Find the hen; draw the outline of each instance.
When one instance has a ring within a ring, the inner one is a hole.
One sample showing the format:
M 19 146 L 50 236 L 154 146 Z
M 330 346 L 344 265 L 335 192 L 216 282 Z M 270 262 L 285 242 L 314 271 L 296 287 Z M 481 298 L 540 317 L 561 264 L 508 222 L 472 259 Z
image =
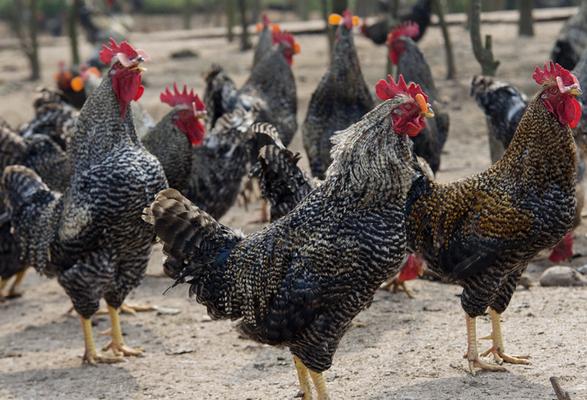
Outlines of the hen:
M 541 250 L 554 246 L 572 228 L 575 208 L 576 151 L 571 128 L 579 122 L 581 110 L 576 98 L 580 93 L 579 83 L 570 72 L 551 62 L 543 70 L 536 68 L 533 77 L 542 88 L 530 102 L 502 159 L 481 174 L 449 184 L 439 184 L 422 175 L 409 193 L 406 207 L 407 215 L 408 247 L 425 258 L 428 268 L 437 274 L 462 286 L 461 304 L 466 314 L 468 344 L 467 357 L 471 373 L 476 368 L 491 370 L 505 370 L 501 366 L 484 363 L 478 356 L 476 339 L 476 317 L 483 315 L 488 307 L 492 322 L 492 347 L 482 355 L 493 354 L 496 362 L 527 363 L 527 359 L 506 355 L 501 332 L 500 317 L 507 307 L 517 284 L 529 261 Z
M 164 172 L 158 161 L 142 147 L 135 133 L 129 103 L 139 98 L 143 91 L 140 65 L 146 55 L 125 42 L 118 44 L 112 40 L 100 53 L 102 62 L 113 65 L 100 85 L 88 98 L 80 113 L 68 151 L 73 172 L 70 184 L 64 195 L 51 191 L 33 170 L 20 166 L 10 166 L 4 172 L 2 182 L 23 261 L 45 275 L 55 276 L 70 298 L 81 319 L 85 343 L 84 362 L 92 363 L 121 361 L 124 356 L 139 355 L 142 350 L 127 347 L 123 340 L 118 311 L 128 293 L 138 285 L 144 276 L 154 237 L 152 229 L 140 219 L 142 209 L 154 199 L 156 193 L 167 187 Z M 112 324 L 111 343 L 106 347 L 113 350 L 114 358 L 98 354 L 94 343 L 90 318 L 98 310 L 100 298 L 106 299 Z
M 396 26 L 393 25 L 409 22 L 413 22 L 417 24 L 419 29 L 417 35 L 413 38 L 416 42 L 420 40 L 425 33 L 431 21 L 432 9 L 432 0 L 417 0 L 409 13 L 399 15 L 399 21 L 395 21 L 388 17 L 383 18 L 369 26 L 364 23 L 361 27 L 361 31 L 363 35 L 371 40 L 377 45 L 381 45 L 385 44 L 390 30 Z M 389 14 L 389 6 L 387 6 L 384 11 Z
M 220 117 L 237 109 L 251 110 L 255 107 L 259 107 L 259 113 L 256 118 L 256 122 L 268 122 L 277 127 L 280 133 L 282 142 L 286 145 L 290 143 L 297 129 L 297 100 L 295 80 L 291 68 L 293 61 L 293 56 L 300 51 L 299 44 L 295 42 L 294 37 L 289 33 L 276 30 L 272 32 L 275 48 L 254 66 L 248 79 L 238 91 L 234 83 L 219 66 L 213 66 L 212 70 L 206 75 L 206 90 L 204 96 L 204 101 L 210 117 L 210 126 L 214 127 Z
M 302 130 L 304 147 L 308 156 L 312 175 L 320 179 L 324 179 L 326 171 L 331 162 L 331 138 L 334 133 L 345 128 L 359 120 L 362 116 L 373 108 L 374 102 L 364 79 L 354 44 L 352 30 L 357 23 L 358 19 L 353 17 L 347 9 L 342 17 L 336 14 L 330 15 L 329 22 L 338 25 L 331 63 L 311 97 L 307 113 Z
M 448 136 L 449 126 L 449 116 L 440 103 L 438 94 L 429 65 L 417 45 L 412 39 L 417 37 L 419 31 L 417 25 L 413 23 L 406 23 L 396 28 L 390 32 L 387 42 L 389 51 L 388 55 L 392 63 L 397 66 L 397 74 L 402 74 L 406 80 L 415 82 L 420 85 L 430 98 L 432 106 L 435 111 L 435 117 L 426 121 L 428 126 L 414 139 L 414 152 L 428 163 L 434 174 L 440 169 L 441 154 Z
M 190 293 L 205 305 L 213 318 L 238 319 L 240 330 L 249 337 L 263 343 L 288 347 L 293 354 L 299 380 L 305 399 L 313 398 L 309 378 L 313 381 L 320 399 L 327 399 L 326 385 L 322 373 L 330 367 L 338 344 L 354 317 L 371 303 L 374 293 L 385 278 L 399 269 L 405 251 L 403 219 L 405 195 L 413 181 L 414 171 L 411 165 L 411 143 L 405 134 L 417 134 L 417 127 L 423 127 L 423 114 L 429 113 L 425 97 L 416 85 L 406 86 L 402 78 L 399 85 L 380 81 L 377 92 L 385 101 L 358 122 L 336 136 L 332 164 L 323 183 L 309 194 L 293 211 L 259 232 L 246 236 L 219 223 L 172 189 L 161 192 L 151 206 L 145 210 L 145 220 L 153 224 L 168 256 L 164 271 L 178 282 L 191 284 Z

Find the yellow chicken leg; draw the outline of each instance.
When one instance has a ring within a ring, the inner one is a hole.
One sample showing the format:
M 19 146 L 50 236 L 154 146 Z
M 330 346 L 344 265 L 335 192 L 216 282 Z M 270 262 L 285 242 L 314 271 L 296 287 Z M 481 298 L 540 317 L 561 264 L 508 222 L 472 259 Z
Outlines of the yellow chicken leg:
M 487 337 L 482 339 L 491 339 L 493 343 L 492 347 L 480 355 L 485 356 L 493 354 L 495 361 L 500 365 L 504 363 L 519 364 L 529 364 L 528 360 L 529 356 L 511 356 L 505 353 L 501 328 L 500 314 L 491 308 L 489 310 L 492 326 L 492 333 Z
M 308 370 L 300 359 L 296 356 L 294 356 L 294 363 L 297 371 L 300 388 L 302 392 L 302 396 L 303 400 L 312 400 L 312 389 L 310 383 Z
M 329 400 L 329 396 L 327 392 L 326 383 L 322 374 L 323 373 L 319 373 L 309 370 L 310 375 L 315 386 L 317 390 L 317 399 L 320 400 Z
M 0 299 L 2 299 L 4 298 L 3 294 L 3 290 L 6 285 L 7 282 L 8 281 L 3 278 L 0 277 Z
M 16 274 L 15 279 L 10 288 L 8 293 L 7 298 L 16 298 L 22 296 L 22 293 L 18 292 L 17 288 L 21 283 L 25 276 L 27 270 L 26 269 L 22 271 L 21 271 Z
M 118 311 L 122 314 L 136 315 L 136 313 L 141 312 L 145 312 L 156 311 L 158 310 L 157 306 L 150 305 L 146 305 L 130 304 L 123 303 Z M 95 315 L 103 315 L 110 314 L 110 311 L 107 309 L 100 309 Z
M 103 348 L 103 352 L 104 351 L 111 349 L 116 356 L 139 356 L 143 354 L 143 349 L 139 348 L 134 349 L 129 347 L 124 344 L 120 322 L 119 311 L 115 308 L 108 305 L 108 310 L 111 321 L 111 341 L 108 345 Z
M 80 317 L 81 321 L 84 338 L 85 346 L 85 350 L 83 358 L 83 362 L 89 364 L 94 365 L 98 363 L 113 363 L 122 362 L 125 360 L 121 357 L 110 357 L 98 354 L 96 350 L 92 329 L 91 320 Z
M 468 348 L 465 356 L 468 360 L 470 373 L 474 376 L 476 374 L 475 367 L 483 370 L 493 371 L 497 372 L 506 371 L 504 367 L 498 365 L 494 365 L 486 363 L 480 360 L 478 351 L 477 347 L 476 326 L 476 318 L 473 318 L 466 314 L 467 336 Z

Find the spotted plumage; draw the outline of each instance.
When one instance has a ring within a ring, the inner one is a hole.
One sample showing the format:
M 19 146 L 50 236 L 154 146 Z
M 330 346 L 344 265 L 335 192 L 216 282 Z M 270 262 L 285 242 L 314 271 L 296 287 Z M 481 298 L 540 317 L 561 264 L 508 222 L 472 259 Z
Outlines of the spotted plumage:
M 191 291 L 214 318 L 238 319 L 240 330 L 253 339 L 267 344 L 287 346 L 311 370 L 321 372 L 329 368 L 338 344 L 354 317 L 371 303 L 374 293 L 383 281 L 398 270 L 404 257 L 405 234 L 403 223 L 405 195 L 413 180 L 412 145 L 407 136 L 394 134 L 390 115 L 407 97 L 400 96 L 383 103 L 358 122 L 336 136 L 333 157 L 325 182 L 306 196 L 294 210 L 259 232 L 246 236 L 217 222 L 178 193 L 170 190 L 160 193 L 151 207 L 145 210 L 145 219 L 153 224 L 168 256 L 165 266 L 166 272 L 179 283 L 183 282 L 191 284 Z

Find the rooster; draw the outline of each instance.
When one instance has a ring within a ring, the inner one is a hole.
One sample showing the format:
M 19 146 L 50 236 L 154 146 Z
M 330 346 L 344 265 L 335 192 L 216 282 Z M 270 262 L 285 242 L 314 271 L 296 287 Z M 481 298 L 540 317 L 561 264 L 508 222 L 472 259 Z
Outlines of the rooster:
M 572 228 L 575 212 L 576 149 L 571 129 L 579 122 L 581 108 L 576 98 L 581 92 L 576 78 L 567 70 L 552 62 L 543 69 L 536 68 L 532 78 L 542 87 L 537 95 L 531 100 L 503 157 L 483 173 L 451 184 L 437 184 L 423 174 L 415 183 L 408 197 L 406 208 L 407 216 L 408 248 L 423 256 L 430 271 L 462 286 L 461 304 L 466 314 L 468 348 L 466 356 L 472 374 L 478 368 L 495 371 L 506 370 L 500 365 L 492 365 L 481 360 L 477 350 L 476 317 L 483 315 L 488 307 L 492 323 L 492 347 L 482 355 L 492 354 L 498 363 L 507 362 L 517 364 L 528 363 L 527 359 L 508 355 L 505 351 L 501 330 L 500 317 L 507 307 L 517 284 L 529 261 L 541 250 L 554 246 Z
M 332 14 L 329 18 L 329 24 L 338 25 L 331 63 L 311 97 L 302 131 L 304 147 L 308 156 L 312 175 L 319 179 L 324 179 L 326 171 L 331 161 L 331 137 L 337 131 L 345 128 L 359 120 L 362 116 L 373 108 L 374 102 L 364 79 L 354 44 L 352 33 L 353 26 L 358 25 L 358 20 L 347 9 L 343 15 Z
M 227 75 L 221 67 L 214 65 L 206 77 L 206 90 L 204 96 L 204 102 L 210 118 L 209 126 L 214 127 L 220 117 L 237 109 L 251 110 L 257 106 L 260 110 L 256 118 L 256 122 L 268 122 L 277 127 L 281 135 L 280 139 L 286 146 L 290 143 L 297 129 L 297 98 L 295 81 L 291 67 L 294 55 L 300 52 L 300 47 L 291 33 L 276 30 L 272 32 L 273 43 L 277 46 L 254 66 L 248 79 L 240 89 L 236 89 L 234 82 Z
M 438 92 L 434 83 L 430 68 L 422 53 L 413 39 L 419 34 L 418 24 L 406 23 L 397 27 L 389 33 L 387 41 L 388 49 L 388 56 L 393 64 L 397 66 L 397 74 L 401 74 L 408 80 L 419 84 L 430 97 L 432 106 L 435 111 L 435 117 L 427 121 L 427 125 L 421 134 L 414 138 L 414 150 L 416 154 L 424 159 L 430 166 L 434 174 L 439 170 L 442 150 L 447 139 L 449 127 L 449 115 L 444 110 L 439 101 Z
M 50 190 L 36 173 L 24 166 L 10 166 L 3 172 L 2 183 L 13 224 L 14 232 L 20 246 L 23 261 L 43 274 L 56 277 L 70 298 L 81 320 L 85 344 L 84 363 L 108 363 L 122 361 L 124 356 L 140 355 L 143 350 L 127 347 L 123 340 L 118 311 L 128 293 L 139 284 L 145 273 L 154 237 L 153 232 L 140 218 L 142 209 L 154 199 L 156 193 L 167 187 L 164 171 L 156 158 L 146 151 L 137 138 L 134 128 L 129 103 L 139 98 L 144 90 L 141 84 L 142 64 L 146 55 L 126 42 L 118 44 L 113 39 L 108 46 L 104 46 L 99 55 L 103 63 L 112 65 L 107 75 L 89 97 L 80 112 L 68 150 L 72 171 L 71 183 L 63 195 Z M 105 348 L 113 350 L 114 358 L 97 353 L 92 332 L 91 317 L 98 310 L 101 297 L 106 300 L 112 324 L 111 343 Z
M 271 24 L 271 22 L 266 14 L 262 14 L 262 22 L 257 24 L 256 28 L 259 33 L 259 38 L 255 49 L 253 61 L 253 68 L 268 54 L 270 54 L 273 48 L 273 34 L 281 31 L 279 25 L 275 24 Z
M 240 319 L 239 328 L 247 336 L 262 343 L 287 346 L 293 354 L 300 384 L 305 399 L 312 399 L 311 378 L 317 390 L 319 400 L 328 398 L 323 372 L 329 368 L 338 344 L 354 317 L 371 303 L 375 292 L 386 277 L 398 271 L 404 257 L 405 241 L 403 222 L 405 195 L 413 181 L 411 142 L 406 135 L 416 135 L 423 126 L 424 115 L 430 114 L 425 96 L 415 84 L 407 86 L 401 78 L 399 83 L 379 81 L 376 92 L 384 102 L 361 119 L 336 136 L 332 162 L 325 181 L 308 195 L 294 210 L 262 230 L 247 236 L 219 223 L 171 188 L 159 193 L 151 206 L 144 210 L 144 219 L 153 225 L 168 257 L 164 266 L 165 272 L 179 283 L 191 284 L 190 291 L 207 309 L 212 318 Z
M 552 49 L 551 56 L 554 62 L 558 63 L 563 67 L 570 70 L 574 68 L 580 59 L 581 55 L 587 48 L 587 3 L 581 2 L 578 13 L 570 18 L 568 20 L 562 28 Z

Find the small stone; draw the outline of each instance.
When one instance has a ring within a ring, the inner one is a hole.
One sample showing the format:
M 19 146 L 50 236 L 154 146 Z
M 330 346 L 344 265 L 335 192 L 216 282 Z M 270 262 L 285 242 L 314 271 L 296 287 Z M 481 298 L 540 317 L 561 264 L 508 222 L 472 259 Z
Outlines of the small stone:
M 540 285 L 546 287 L 560 287 L 583 286 L 587 286 L 587 278 L 586 278 L 576 270 L 567 266 L 553 266 L 544 271 L 540 278 Z
M 587 264 L 582 266 L 578 268 L 577 267 L 577 271 L 584 275 L 587 275 Z

